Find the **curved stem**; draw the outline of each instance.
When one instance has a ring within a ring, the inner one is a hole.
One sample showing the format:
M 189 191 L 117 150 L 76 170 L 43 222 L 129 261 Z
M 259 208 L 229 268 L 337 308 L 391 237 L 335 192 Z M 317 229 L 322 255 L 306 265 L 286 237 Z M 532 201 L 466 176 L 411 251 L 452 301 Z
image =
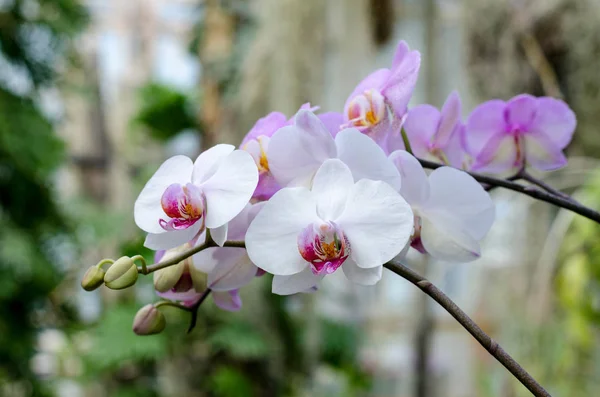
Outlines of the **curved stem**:
M 439 304 L 451 315 L 495 358 L 536 397 L 550 397 L 549 393 L 496 342 L 489 336 L 463 311 L 447 296 L 427 279 L 399 262 L 393 260 L 385 264 L 385 267 L 415 285 Z
M 571 198 L 567 199 L 530 186 L 525 186 L 509 180 L 496 178 L 472 172 L 465 171 L 478 181 L 490 187 L 500 187 L 518 192 L 533 198 L 567 209 L 598 223 L 600 223 L 600 213 L 573 200 Z M 445 165 L 426 160 L 418 159 L 421 164 L 424 168 L 436 169 Z
M 519 177 L 524 180 L 543 189 L 544 190 L 549 193 L 563 198 L 572 202 L 576 202 L 572 197 L 565 193 L 561 191 L 554 188 L 540 179 L 534 177 L 530 174 L 523 170 L 519 173 Z
M 168 260 L 156 263 L 149 265 L 144 268 L 138 269 L 138 272 L 146 275 L 161 269 L 175 265 L 186 259 L 191 256 L 205 249 L 212 247 L 217 247 L 217 245 L 212 239 L 208 239 L 205 243 L 195 246 Z M 245 241 L 226 241 L 222 246 L 225 247 L 245 248 Z
M 194 305 L 190 307 L 191 316 L 190 325 L 188 328 L 187 333 L 189 333 L 195 328 L 197 321 L 198 313 L 198 309 L 202 303 L 203 303 L 210 294 L 212 290 L 207 288 L 203 293 L 199 299 Z
M 174 302 L 166 300 L 162 300 L 154 304 L 154 308 L 158 308 L 162 306 L 168 306 L 173 307 L 189 312 L 191 312 L 191 308 Z
M 401 135 L 406 151 L 412 155 L 414 155 L 412 149 L 411 145 L 406 132 L 404 128 L 401 128 Z

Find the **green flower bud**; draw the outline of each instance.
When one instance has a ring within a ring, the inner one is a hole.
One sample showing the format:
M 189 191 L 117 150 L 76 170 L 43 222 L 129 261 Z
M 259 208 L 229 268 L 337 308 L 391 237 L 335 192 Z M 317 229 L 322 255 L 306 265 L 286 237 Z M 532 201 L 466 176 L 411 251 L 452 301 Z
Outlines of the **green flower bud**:
M 135 284 L 138 277 L 138 272 L 137 267 L 134 263 L 131 258 L 124 256 L 115 261 L 106 272 L 104 278 L 104 282 L 108 288 L 115 289 L 115 290 L 127 288 Z
M 163 331 L 166 325 L 166 321 L 164 316 L 153 304 L 148 304 L 143 307 L 136 313 L 133 323 L 133 331 L 138 335 L 150 335 L 157 334 Z
M 87 270 L 82 279 L 81 284 L 82 288 L 87 291 L 92 291 L 103 285 L 105 273 L 103 269 L 96 266 L 92 266 Z
M 185 269 L 185 262 L 181 262 L 176 265 L 161 269 L 154 272 L 153 280 L 155 289 L 160 292 L 167 292 L 175 286 L 182 276 Z

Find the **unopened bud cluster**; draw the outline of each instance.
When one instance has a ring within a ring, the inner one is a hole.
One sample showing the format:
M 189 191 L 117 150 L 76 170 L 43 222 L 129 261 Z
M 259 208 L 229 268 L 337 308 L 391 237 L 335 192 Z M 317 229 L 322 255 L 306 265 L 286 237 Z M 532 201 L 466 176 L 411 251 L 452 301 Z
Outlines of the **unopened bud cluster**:
M 102 284 L 111 289 L 117 290 L 127 288 L 135 284 L 138 277 L 138 270 L 132 258 L 124 256 L 115 261 L 109 260 L 103 260 L 96 265 L 89 268 L 84 275 L 81 282 L 81 286 L 87 291 L 91 291 L 99 288 Z M 106 272 L 102 269 L 102 265 L 108 263 L 112 263 Z

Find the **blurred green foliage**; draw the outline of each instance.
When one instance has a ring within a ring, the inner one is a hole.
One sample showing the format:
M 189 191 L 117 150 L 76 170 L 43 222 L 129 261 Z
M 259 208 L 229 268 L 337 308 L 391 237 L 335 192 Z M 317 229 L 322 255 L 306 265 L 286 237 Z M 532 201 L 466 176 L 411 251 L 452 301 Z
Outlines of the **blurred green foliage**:
M 32 373 L 29 361 L 34 352 L 36 334 L 39 329 L 50 326 L 57 317 L 68 322 L 73 318 L 72 310 L 48 298 L 63 276 L 57 264 L 59 258 L 52 249 L 60 238 L 70 232 L 69 222 L 64 218 L 55 201 L 51 185 L 53 174 L 64 159 L 64 145 L 54 132 L 54 127 L 38 106 L 38 89 L 53 85 L 56 80 L 56 64 L 67 57 L 69 50 L 69 40 L 85 25 L 87 18 L 84 7 L 77 0 L 50 0 L 28 1 L 16 0 L 4 4 L 0 9 L 0 56 L 8 67 L 3 68 L 4 81 L 10 82 L 15 75 L 21 76 L 22 87 L 0 86 L 0 219 L 3 223 L 0 232 L 0 340 L 4 341 L 0 346 L 0 385 L 17 385 L 33 396 L 48 395 L 48 390 L 38 382 Z M 39 311 L 44 311 L 47 315 L 39 317 Z
M 133 119 L 134 123 L 138 124 L 146 128 L 151 137 L 160 141 L 165 141 L 173 137 L 182 131 L 188 129 L 199 129 L 200 127 L 193 110 L 195 105 L 187 96 L 171 87 L 157 83 L 152 82 L 145 85 L 140 89 L 139 94 L 141 104 L 137 116 Z

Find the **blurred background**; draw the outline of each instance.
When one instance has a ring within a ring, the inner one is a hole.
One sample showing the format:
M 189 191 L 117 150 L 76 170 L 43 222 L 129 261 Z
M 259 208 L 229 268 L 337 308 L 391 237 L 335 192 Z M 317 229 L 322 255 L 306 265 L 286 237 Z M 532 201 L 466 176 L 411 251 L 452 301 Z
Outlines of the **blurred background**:
M 132 318 L 139 307 L 156 300 L 150 277 L 144 277 L 134 288 L 120 293 L 103 288 L 88 294 L 78 285 L 84 270 L 102 258 L 143 253 L 151 263 L 152 254 L 142 247 L 143 235 L 133 224 L 133 203 L 146 180 L 166 157 L 181 153 L 192 157 L 218 141 L 237 144 L 257 119 L 276 109 L 291 116 L 305 101 L 338 112 L 355 85 L 374 68 L 388 66 L 400 38 L 422 52 L 423 64 L 412 104 L 429 103 L 439 107 L 452 89 L 460 90 L 466 116 L 479 101 L 494 98 L 507 99 L 522 92 L 563 97 L 578 115 L 578 130 L 569 150 L 569 167 L 541 177 L 591 206 L 600 209 L 600 132 L 600 1 L 587 0 L 0 0 L 0 342 L 0 397 L 48 396 L 71 397 L 403 396 L 428 397 L 525 396 L 529 394 L 449 316 L 412 285 L 388 272 L 375 288 L 358 288 L 338 274 L 328 278 L 319 293 L 286 298 L 270 295 L 270 277 L 259 278 L 242 290 L 244 305 L 239 313 L 220 312 L 210 300 L 200 308 L 199 326 L 188 336 L 186 315 L 166 308 L 168 329 L 160 335 L 138 338 L 131 330 Z M 409 257 L 411 266 L 428 275 L 556 396 L 588 396 L 600 394 L 600 225 L 498 189 L 494 193 L 498 216 L 478 262 L 460 265 L 433 262 L 416 255 Z

